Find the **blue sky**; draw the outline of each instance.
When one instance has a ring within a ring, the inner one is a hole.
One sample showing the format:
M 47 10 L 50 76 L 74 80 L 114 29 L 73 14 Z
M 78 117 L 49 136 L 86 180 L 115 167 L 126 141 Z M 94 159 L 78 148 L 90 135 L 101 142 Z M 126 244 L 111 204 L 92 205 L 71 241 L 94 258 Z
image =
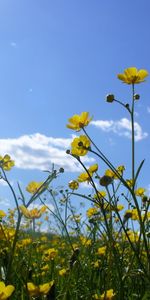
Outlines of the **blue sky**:
M 117 98 L 129 103 L 131 96 L 131 87 L 120 82 L 117 78 L 117 74 L 122 72 L 127 67 L 134 66 L 139 69 L 144 68 L 150 72 L 150 41 L 149 34 L 150 20 L 149 16 L 150 4 L 149 0 L 121 1 L 57 0 L 53 1 L 45 0 L 0 0 L 0 101 L 1 113 L 0 142 L 1 154 L 10 153 L 16 162 L 16 168 L 8 175 L 13 182 L 21 181 L 23 187 L 31 180 L 41 180 L 45 174 L 41 171 L 51 167 L 53 161 L 57 167 L 62 166 L 67 170 L 58 182 L 64 184 L 78 176 L 78 165 L 65 155 L 65 151 L 69 146 L 73 132 L 66 128 L 67 119 L 75 113 L 79 114 L 83 111 L 89 111 L 95 121 L 100 121 L 99 126 L 90 125 L 88 131 L 105 154 L 112 160 L 115 165 L 125 164 L 127 169 L 127 179 L 130 175 L 130 131 L 128 127 L 128 115 L 118 104 L 109 104 L 104 101 L 107 93 L 114 93 Z M 136 103 L 136 113 L 135 118 L 137 130 L 136 155 L 138 165 L 143 158 L 146 159 L 142 174 L 139 180 L 139 184 L 149 188 L 150 182 L 149 176 L 150 158 L 149 154 L 150 144 L 150 129 L 149 125 L 150 111 L 149 93 L 150 81 L 148 77 L 147 82 L 136 86 L 136 91 L 141 95 L 141 99 Z M 2 201 L 6 197 L 10 197 L 5 188 L 0 184 L 1 193 L 0 197 Z M 101 176 L 105 169 L 103 164 L 99 162 L 99 172 Z M 86 164 L 90 165 L 93 161 L 88 156 Z

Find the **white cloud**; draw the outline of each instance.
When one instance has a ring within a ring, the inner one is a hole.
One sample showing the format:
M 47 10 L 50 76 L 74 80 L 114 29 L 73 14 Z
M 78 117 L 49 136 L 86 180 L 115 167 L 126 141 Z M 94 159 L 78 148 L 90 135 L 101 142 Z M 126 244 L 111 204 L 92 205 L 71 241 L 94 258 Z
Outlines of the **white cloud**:
M 74 136 L 71 138 L 58 138 L 48 137 L 39 133 L 36 133 L 31 135 L 24 135 L 14 139 L 12 138 L 4 139 L 0 139 L 0 155 L 5 155 L 7 152 L 15 161 L 15 167 L 23 169 L 30 169 L 49 170 L 53 164 L 57 167 L 63 167 L 67 171 L 73 172 L 82 170 L 79 164 L 76 159 L 67 154 L 66 153 L 66 149 L 70 148 L 70 144 Z M 93 158 L 86 156 L 81 159 L 85 163 L 91 163 L 95 161 Z
M 11 203 L 10 202 L 7 198 L 0 198 L 0 205 L 3 206 L 1 205 L 8 207 L 10 207 Z
M 123 137 L 131 138 L 131 123 L 127 118 L 123 118 L 117 121 L 109 120 L 102 120 L 92 121 L 91 124 L 97 127 L 106 132 L 112 132 L 120 136 L 125 136 Z M 147 132 L 143 132 L 141 127 L 138 122 L 134 122 L 135 136 L 135 141 L 139 141 L 147 137 L 148 135 L 148 133 Z
M 37 204 L 33 203 L 29 205 L 28 209 L 30 210 L 36 208 L 39 210 L 40 209 L 44 206 L 44 204 Z M 45 202 L 45 205 L 48 209 L 46 210 L 49 211 L 49 210 L 53 212 L 54 210 L 54 206 L 51 204 L 46 204 Z

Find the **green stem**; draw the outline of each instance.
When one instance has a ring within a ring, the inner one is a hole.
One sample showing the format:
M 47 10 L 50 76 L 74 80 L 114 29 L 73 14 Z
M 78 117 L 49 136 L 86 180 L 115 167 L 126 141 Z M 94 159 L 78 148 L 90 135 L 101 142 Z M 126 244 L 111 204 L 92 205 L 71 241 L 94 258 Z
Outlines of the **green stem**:
M 132 84 L 132 102 L 131 117 L 131 122 L 132 138 L 132 176 L 133 184 L 133 188 L 134 190 L 134 186 L 135 172 L 135 139 L 134 124 L 134 84 Z

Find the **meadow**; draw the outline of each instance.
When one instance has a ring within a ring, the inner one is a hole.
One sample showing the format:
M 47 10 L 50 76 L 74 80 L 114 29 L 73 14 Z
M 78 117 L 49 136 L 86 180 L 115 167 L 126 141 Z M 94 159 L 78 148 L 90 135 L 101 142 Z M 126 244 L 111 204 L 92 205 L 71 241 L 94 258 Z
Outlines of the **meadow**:
M 9 154 L 0 157 L 0 179 L 8 185 L 15 202 L 15 209 L 10 209 L 6 212 L 0 209 L 0 300 L 10 299 L 15 300 L 39 299 L 52 300 L 104 300 L 123 300 L 150 299 L 150 209 L 150 200 L 147 189 L 139 184 L 139 180 L 142 170 L 144 159 L 136 169 L 135 154 L 135 136 L 134 119 L 136 102 L 140 100 L 140 95 L 135 92 L 135 87 L 144 82 L 149 73 L 145 70 L 137 70 L 134 66 L 125 70 L 123 74 L 118 74 L 118 79 L 124 82 L 131 91 L 131 103 L 123 103 L 112 94 L 106 96 L 107 105 L 121 105 L 130 117 L 132 137 L 131 142 L 131 159 L 130 178 L 126 178 L 126 166 L 122 165 L 114 166 L 88 133 L 88 126 L 92 119 L 87 111 L 74 115 L 68 120 L 67 128 L 77 133 L 66 153 L 71 156 L 82 166 L 83 172 L 61 189 L 52 189 L 53 181 L 57 182 L 57 177 L 63 176 L 64 169 L 57 170 L 53 167 L 47 174 L 45 181 L 41 182 L 31 181 L 25 189 L 30 195 L 28 202 L 19 184 L 16 192 L 13 187 L 8 176 L 15 164 Z M 83 215 L 77 211 L 71 201 L 74 196 L 84 210 L 84 202 L 88 202 L 90 206 Z M 88 167 L 83 163 L 82 158 L 90 152 L 98 162 Z M 80 190 L 80 183 L 88 183 L 91 188 L 91 194 L 82 194 Z M 105 164 L 106 168 L 104 175 L 99 173 L 99 165 L 102 160 Z M 48 229 L 45 233 L 41 229 L 44 223 Z M 47 205 L 45 199 L 49 199 L 51 205 Z M 39 207 L 34 206 L 38 200 Z

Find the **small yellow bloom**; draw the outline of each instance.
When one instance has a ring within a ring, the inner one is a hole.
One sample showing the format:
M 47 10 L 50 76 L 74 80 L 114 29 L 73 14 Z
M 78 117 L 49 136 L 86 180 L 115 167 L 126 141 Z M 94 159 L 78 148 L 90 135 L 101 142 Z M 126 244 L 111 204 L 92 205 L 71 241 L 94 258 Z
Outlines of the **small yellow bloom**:
M 93 216 L 98 214 L 98 208 L 94 207 L 90 207 L 92 208 L 89 208 L 86 212 L 87 217 L 90 218 Z
M 114 289 L 109 289 L 111 290 L 108 290 L 102 294 L 100 299 L 103 300 L 103 299 L 106 300 L 112 300 L 114 298 L 115 294 L 113 290 Z
M 66 275 L 66 274 L 68 270 L 64 268 L 60 270 L 59 271 L 59 275 L 62 276 Z
M 10 156 L 9 156 L 7 153 L 4 157 L 0 156 L 0 166 L 3 170 L 7 171 L 11 170 L 11 168 L 15 165 L 14 160 L 12 160 Z
M 100 190 L 96 192 L 98 193 L 93 195 L 95 196 L 93 196 L 94 198 L 95 199 L 100 200 L 98 199 L 102 199 L 106 197 L 106 191 L 101 190 L 100 192 Z
M 32 282 L 28 282 L 27 284 L 27 288 L 28 292 L 31 297 L 35 297 L 47 295 L 49 292 L 54 283 L 54 281 L 49 281 L 51 282 L 47 283 L 37 286 L 33 283 Z
M 67 127 L 74 130 L 79 131 L 84 127 L 87 126 L 92 119 L 93 118 L 89 118 L 89 113 L 87 112 L 82 112 L 81 115 L 76 115 L 78 114 L 72 115 L 74 116 L 69 119 L 68 120 L 70 124 L 67 124 Z
M 97 172 L 98 168 L 98 164 L 95 164 L 91 166 L 88 168 L 89 173 L 93 173 Z
M 5 283 L 1 281 L 0 284 L 0 300 L 5 300 L 9 298 L 11 296 L 15 289 L 16 288 L 12 285 L 5 286 Z
M 147 71 L 143 69 L 139 70 L 136 69 L 138 68 L 132 67 L 125 69 L 123 74 L 118 74 L 118 79 L 122 80 L 124 83 L 131 84 L 136 84 L 146 81 L 143 79 L 148 76 L 148 72 Z
M 139 188 L 135 191 L 135 195 L 141 197 L 143 197 L 145 192 L 145 189 L 143 188 Z
M 90 182 L 91 179 L 88 173 L 84 172 L 86 173 L 81 173 L 78 177 L 78 182 L 87 182 L 85 181 Z M 90 174 L 91 176 L 92 178 L 92 174 Z
M 79 187 L 79 185 L 78 181 L 74 180 L 70 181 L 68 185 L 70 189 L 75 190 L 77 190 Z
M 103 255 L 101 256 L 105 255 L 107 247 L 105 246 L 101 246 L 103 247 L 99 247 L 97 251 L 98 256 L 99 255 Z
M 131 179 L 127 179 L 126 181 L 127 185 L 131 188 L 133 187 L 134 181 Z
M 50 248 L 46 250 L 45 249 L 43 256 L 43 260 L 46 261 L 54 260 L 54 259 L 58 253 L 58 250 L 54 248 Z
M 41 217 L 42 215 L 46 210 L 46 206 L 42 206 L 40 209 L 34 208 L 30 210 L 28 209 L 23 205 L 19 207 L 21 208 L 20 209 L 23 214 L 26 218 L 33 219 L 37 218 L 36 219 Z
M 29 193 L 34 194 L 38 191 L 40 192 L 42 189 L 43 188 L 45 187 L 42 187 L 43 183 L 44 182 L 37 182 L 31 181 L 33 182 L 30 182 L 26 188 L 26 189 Z M 41 190 L 40 188 L 41 186 Z
M 0 210 L 0 218 L 2 218 L 6 216 L 6 213 L 2 210 Z
M 74 139 L 71 144 L 72 150 L 71 148 L 71 152 L 73 155 L 82 156 L 86 155 L 90 146 L 90 142 L 88 138 L 84 135 L 81 135 L 81 136 L 74 138 Z

